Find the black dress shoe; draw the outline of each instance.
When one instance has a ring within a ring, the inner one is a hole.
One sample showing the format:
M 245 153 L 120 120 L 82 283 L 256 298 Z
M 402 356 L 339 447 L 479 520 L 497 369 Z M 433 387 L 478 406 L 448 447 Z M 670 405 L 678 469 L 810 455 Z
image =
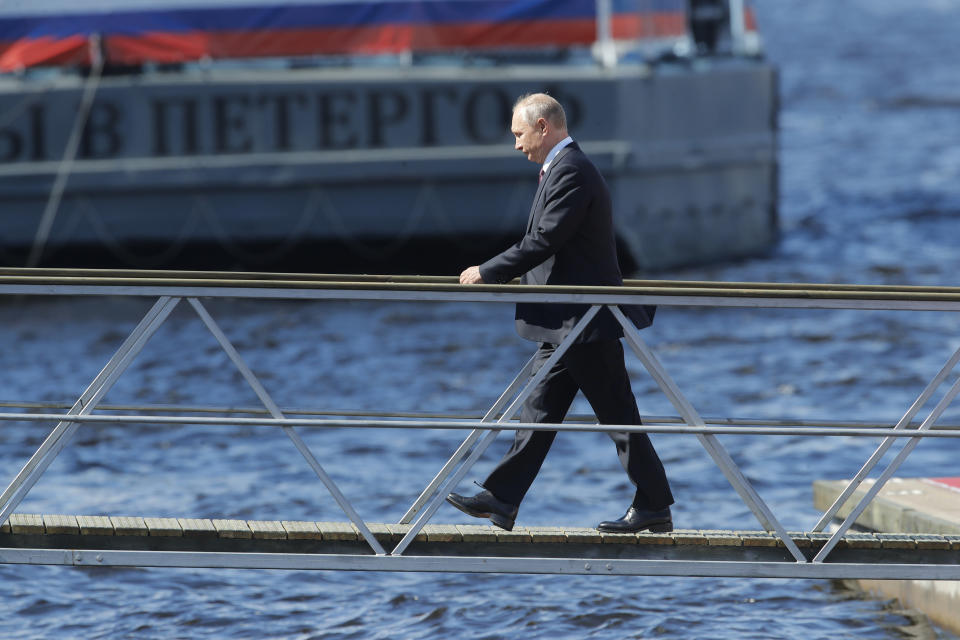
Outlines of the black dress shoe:
M 500 500 L 487 490 L 483 490 L 475 496 L 467 497 L 452 493 L 447 496 L 446 501 L 466 514 L 476 517 L 488 517 L 493 524 L 508 531 L 512 530 L 518 511 L 518 506 L 507 503 Z
M 659 511 L 639 510 L 631 506 L 623 517 L 617 520 L 601 522 L 597 527 L 599 531 L 611 533 L 631 533 L 646 530 L 658 533 L 669 532 L 673 530 L 672 517 L 669 507 Z

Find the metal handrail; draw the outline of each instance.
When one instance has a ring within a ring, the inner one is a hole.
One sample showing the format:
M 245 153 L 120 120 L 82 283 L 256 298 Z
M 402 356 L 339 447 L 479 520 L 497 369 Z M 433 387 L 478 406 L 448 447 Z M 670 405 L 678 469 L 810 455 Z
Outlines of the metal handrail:
M 77 417 L 66 413 L 0 413 L 0 421 L 48 422 L 62 420 L 79 423 L 122 424 L 131 423 L 156 424 L 234 426 L 290 426 L 328 428 L 473 430 L 478 426 L 476 420 L 412 420 L 404 419 L 382 420 L 298 418 L 173 416 L 146 416 L 134 414 L 112 415 L 89 414 Z M 824 436 L 906 438 L 960 438 L 960 429 L 926 429 L 922 431 L 884 427 L 857 428 L 851 427 L 817 427 L 734 424 L 707 426 L 681 426 L 652 422 L 639 425 L 628 425 L 585 423 L 528 423 L 511 421 L 508 428 L 512 430 L 532 430 L 586 432 L 603 432 L 618 431 L 635 433 L 741 435 Z
M 332 293 L 345 298 L 394 300 L 576 302 L 596 304 L 639 304 L 794 307 L 931 310 L 960 310 L 960 287 L 828 284 L 627 280 L 623 286 L 591 286 L 502 284 L 460 285 L 456 278 L 443 276 L 408 276 L 236 273 L 181 271 L 0 269 L 0 293 L 55 295 L 59 294 L 148 296 L 171 295 L 221 297 L 330 298 Z
M 703 416 L 707 425 L 746 426 L 847 428 L 877 431 L 891 428 L 891 425 L 869 420 L 810 420 L 787 418 L 778 419 L 760 418 Z M 284 415 L 311 416 L 339 416 L 359 418 L 385 418 L 429 420 L 477 420 L 481 418 L 480 414 L 468 411 L 448 412 L 352 410 L 346 409 L 283 408 Z M 138 412 L 133 418 L 142 418 L 143 414 L 160 413 L 191 413 L 235 415 L 239 414 L 268 415 L 268 410 L 254 406 L 242 407 L 183 405 L 157 405 L 99 404 L 97 412 Z M 28 402 L 0 401 L 0 420 L 11 420 L 3 416 L 15 415 L 1 409 L 69 409 L 72 405 L 68 402 Z M 641 415 L 644 424 L 671 424 L 684 423 L 680 416 L 654 415 Z M 591 414 L 567 414 L 564 422 L 595 422 L 596 418 Z M 931 430 L 960 430 L 960 424 L 932 425 Z M 921 422 L 913 421 L 908 427 L 917 427 Z
M 217 271 L 190 270 L 99 269 L 85 268 L 22 268 L 0 267 L 0 278 L 22 276 L 39 277 L 38 284 L 45 277 L 94 278 L 126 278 L 146 280 L 158 279 L 171 280 L 261 281 L 280 282 L 286 281 L 328 283 L 458 284 L 457 276 L 375 274 L 324 274 L 320 273 Z M 960 286 L 898 285 L 869 285 L 838 283 L 792 283 L 741 281 L 703 281 L 640 279 L 624 279 L 624 285 L 627 289 L 639 287 L 723 289 L 741 290 L 822 291 L 933 293 L 960 293 Z M 586 286 L 562 287 L 585 292 L 596 291 L 598 287 Z M 511 284 L 519 284 L 519 280 L 513 280 Z M 559 285 L 550 285 L 551 290 Z

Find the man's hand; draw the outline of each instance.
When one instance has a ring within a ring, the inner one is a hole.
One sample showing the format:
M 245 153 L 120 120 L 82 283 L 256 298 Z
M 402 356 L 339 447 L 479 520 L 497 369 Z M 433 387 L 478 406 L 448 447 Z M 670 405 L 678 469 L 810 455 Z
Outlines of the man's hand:
M 464 270 L 460 275 L 460 284 L 483 284 L 484 282 L 479 270 L 479 266 L 471 266 Z

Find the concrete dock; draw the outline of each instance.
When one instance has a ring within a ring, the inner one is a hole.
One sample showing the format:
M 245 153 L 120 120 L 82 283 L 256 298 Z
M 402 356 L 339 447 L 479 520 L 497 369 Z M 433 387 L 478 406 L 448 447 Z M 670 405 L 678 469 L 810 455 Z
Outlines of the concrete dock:
M 891 534 L 898 533 L 907 537 L 919 534 L 934 534 L 948 538 L 960 534 L 960 477 L 942 478 L 891 479 L 857 520 L 857 526 L 870 532 Z M 864 590 L 886 597 L 898 598 L 903 605 L 924 612 L 933 622 L 954 633 L 960 632 L 960 581 L 902 580 L 859 580 L 851 581 Z M 814 483 L 814 506 L 821 510 L 827 510 L 847 484 L 847 480 L 819 480 Z M 866 492 L 872 482 L 868 479 L 839 512 L 839 517 L 846 517 L 857 502 Z

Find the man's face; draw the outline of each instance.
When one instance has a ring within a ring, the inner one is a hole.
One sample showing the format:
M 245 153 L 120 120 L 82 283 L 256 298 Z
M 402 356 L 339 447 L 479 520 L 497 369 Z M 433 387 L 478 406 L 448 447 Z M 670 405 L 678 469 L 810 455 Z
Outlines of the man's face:
M 544 142 L 546 134 L 539 120 L 534 126 L 527 121 L 520 108 L 513 112 L 511 131 L 515 137 L 515 149 L 524 153 L 531 162 L 542 164 L 549 150 L 544 148 Z

